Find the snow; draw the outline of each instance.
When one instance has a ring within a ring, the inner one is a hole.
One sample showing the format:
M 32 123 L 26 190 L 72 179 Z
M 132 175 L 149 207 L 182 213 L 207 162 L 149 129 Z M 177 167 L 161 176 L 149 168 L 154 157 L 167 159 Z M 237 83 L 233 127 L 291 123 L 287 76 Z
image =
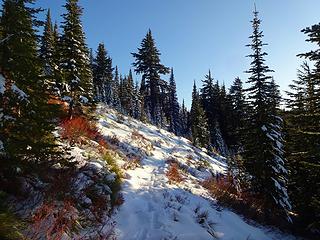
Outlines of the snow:
M 64 96 L 63 98 L 62 96 L 62 101 L 69 102 L 69 103 L 72 102 L 72 98 L 69 96 Z
M 86 104 L 89 102 L 88 98 L 87 98 L 84 96 L 80 96 L 80 102 Z
M 27 94 L 20 89 L 14 84 L 12 84 L 11 89 L 11 90 L 19 96 L 20 100 L 26 100 L 28 96 L 27 95 Z M 0 75 L 0 93 L 3 94 L 4 94 L 5 90 L 6 90 L 5 87 L 6 82 L 5 78 L 1 73 Z
M 254 239 L 258 240 L 277 239 L 289 240 L 294 238 L 273 229 L 263 227 L 256 224 L 249 224 L 240 216 L 218 205 L 216 201 L 199 183 L 215 174 L 225 174 L 227 167 L 223 157 L 213 158 L 200 149 L 194 147 L 189 140 L 174 135 L 149 124 L 144 124 L 136 120 L 121 115 L 103 105 L 99 105 L 97 111 L 99 118 L 99 130 L 108 139 L 115 137 L 119 140 L 117 148 L 124 154 L 136 154 L 142 157 L 141 163 L 137 168 L 126 170 L 122 191 L 124 202 L 119 208 L 115 215 L 116 227 L 116 233 L 119 240 L 156 240 L 160 239 L 207 240 L 216 238 L 228 240 L 235 239 Z M 178 164 L 184 179 L 181 183 L 169 183 L 166 173 L 169 166 L 167 159 L 174 159 Z M 119 159 L 118 164 L 124 166 L 125 162 Z
M 5 79 L 3 75 L 1 73 L 0 76 L 0 92 L 2 95 L 5 91 Z

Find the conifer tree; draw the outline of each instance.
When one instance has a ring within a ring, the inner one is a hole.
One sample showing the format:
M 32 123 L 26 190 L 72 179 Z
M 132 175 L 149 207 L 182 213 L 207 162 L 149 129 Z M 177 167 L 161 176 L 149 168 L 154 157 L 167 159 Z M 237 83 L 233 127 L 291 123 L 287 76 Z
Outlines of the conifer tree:
M 293 206 L 298 215 L 298 225 L 304 227 L 312 232 L 319 234 L 320 218 L 320 192 L 319 188 L 320 176 L 320 151 L 319 153 L 320 140 L 320 69 L 319 44 L 320 24 L 317 24 L 302 30 L 308 37 L 306 41 L 317 44 L 317 49 L 297 55 L 313 62 L 313 68 L 305 61 L 298 71 L 298 79 L 293 81 L 293 84 L 290 85 L 291 91 L 287 94 L 291 97 L 288 102 L 288 106 L 290 110 L 287 115 L 287 145 L 288 157 L 290 165 L 290 196 L 293 201 Z
M 50 8 L 47 12 L 46 20 L 44 28 L 44 32 L 41 41 L 40 53 L 40 57 L 43 61 L 44 75 L 48 77 L 53 76 L 53 71 L 55 67 L 54 58 L 54 40 L 55 42 L 53 28 L 51 19 Z
M 162 108 L 160 99 L 161 95 L 161 91 L 160 87 L 161 83 L 160 75 L 169 73 L 169 69 L 160 63 L 160 53 L 156 47 L 155 42 L 152 36 L 151 30 L 150 29 L 142 41 L 140 49 L 139 47 L 137 53 L 132 53 L 133 57 L 135 58 L 135 62 L 133 64 L 136 73 L 142 74 L 142 78 L 141 83 L 142 83 L 141 90 L 144 95 L 144 106 L 147 112 L 149 112 L 151 122 L 159 126 L 162 122 Z
M 133 116 L 133 107 L 134 89 L 134 85 L 132 73 L 132 72 L 130 68 L 128 76 L 125 78 L 125 82 L 123 84 L 123 104 L 123 108 L 124 108 L 126 113 L 130 116 Z
M 222 154 L 225 154 L 225 146 L 222 134 L 220 129 L 221 113 L 220 89 L 218 81 L 215 84 L 210 69 L 204 80 L 201 91 L 201 96 L 202 104 L 208 120 L 209 126 L 210 136 L 210 140 L 211 146 L 217 150 Z
M 187 127 L 188 129 L 187 123 L 188 125 L 187 118 L 188 118 L 187 113 L 187 109 L 185 105 L 184 99 L 183 98 L 182 104 L 180 108 L 180 113 L 178 114 L 180 114 L 181 130 L 181 135 L 184 136 L 187 132 Z
M 246 118 L 246 112 L 245 97 L 241 79 L 238 76 L 234 81 L 230 88 L 229 93 L 230 102 L 231 106 L 231 116 L 229 119 L 229 131 L 232 139 L 231 146 L 237 153 L 240 149 L 243 143 L 243 139 L 241 137 L 244 133 L 244 126 Z
M 112 105 L 115 109 L 116 109 L 120 111 L 121 107 L 120 95 L 120 81 L 118 68 L 116 65 L 115 70 L 113 82 L 112 89 L 113 94 Z
M 176 85 L 174 77 L 173 69 L 172 67 L 169 83 L 169 121 L 170 125 L 169 127 L 170 131 L 176 134 L 180 133 L 181 124 L 179 114 L 179 105 L 176 90 Z
M 3 1 L 2 14 L 0 23 L 2 31 L 2 37 L 7 39 L 6 43 L 0 45 L 0 65 L 4 74 L 7 85 L 4 94 L 0 93 L 2 113 L 1 118 L 0 139 L 3 143 L 4 149 L 6 153 L 5 158 L 10 161 L 9 166 L 24 168 L 27 165 L 34 163 L 52 164 L 57 162 L 49 160 L 58 160 L 59 151 L 56 147 L 55 139 L 52 133 L 55 128 L 53 118 L 53 114 L 57 113 L 56 108 L 52 105 L 48 105 L 48 101 L 49 97 L 45 88 L 44 79 L 40 77 L 42 70 L 41 62 L 38 56 L 36 29 L 38 27 L 35 14 L 40 11 L 31 5 L 34 2 L 29 0 L 21 1 L 17 1 L 8 0 Z
M 246 170 L 249 175 L 250 188 L 252 193 L 260 195 L 264 201 L 263 205 L 266 220 L 276 216 L 281 216 L 286 220 L 291 221 L 288 212 L 291 208 L 288 198 L 287 191 L 287 171 L 285 165 L 286 161 L 284 157 L 282 130 L 282 120 L 278 113 L 279 110 L 274 97 L 277 93 L 276 87 L 268 74 L 273 71 L 265 64 L 264 56 L 268 55 L 261 49 L 265 45 L 262 41 L 263 34 L 260 30 L 260 25 L 261 21 L 258 17 L 258 13 L 255 9 L 252 23 L 253 29 L 253 33 L 250 37 L 252 43 L 248 45 L 254 52 L 247 57 L 252 58 L 251 67 L 247 72 L 250 76 L 248 82 L 251 85 L 247 91 L 249 100 L 250 112 L 244 149 L 244 162 Z M 276 104 L 269 104 L 271 102 Z
M 107 52 L 103 43 L 99 43 L 97 51 L 96 56 L 93 60 L 93 81 L 95 96 L 97 101 L 104 102 L 108 104 L 108 105 L 112 104 L 113 100 L 113 73 L 112 62 L 111 58 L 107 55 Z
M 133 97 L 132 117 L 136 119 L 140 119 L 142 114 L 141 111 L 142 111 L 141 100 L 140 91 L 138 82 L 137 81 L 134 88 Z
M 196 146 L 201 147 L 208 147 L 209 145 L 209 136 L 207 120 L 205 113 L 201 105 L 201 102 L 199 94 L 195 82 L 193 88 L 192 96 L 191 117 L 191 127 L 193 144 Z
M 93 87 L 92 82 L 92 72 L 90 66 L 89 52 L 85 42 L 85 35 L 83 31 L 81 21 L 82 9 L 78 4 L 78 0 L 68 0 L 64 6 L 67 12 L 61 16 L 64 18 L 62 25 L 63 32 L 60 41 L 59 55 L 60 55 L 60 67 L 62 74 L 62 80 L 64 85 L 63 94 L 70 103 L 69 112 L 70 118 L 74 113 L 74 108 L 80 106 L 82 102 L 86 102 L 91 99 Z

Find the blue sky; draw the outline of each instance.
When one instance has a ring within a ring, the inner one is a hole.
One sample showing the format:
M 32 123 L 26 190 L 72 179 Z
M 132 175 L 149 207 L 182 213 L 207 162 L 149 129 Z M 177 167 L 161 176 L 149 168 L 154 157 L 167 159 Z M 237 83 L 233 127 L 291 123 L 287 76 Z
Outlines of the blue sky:
M 248 37 L 252 31 L 251 25 L 252 13 L 254 1 L 248 0 L 150 0 L 79 0 L 84 9 L 83 24 L 89 47 L 95 49 L 99 42 L 104 42 L 115 64 L 119 66 L 121 73 L 127 73 L 134 59 L 130 53 L 135 52 L 147 30 L 151 28 L 159 50 L 162 54 L 161 59 L 166 66 L 174 68 L 178 91 L 179 100 L 185 99 L 188 105 L 190 104 L 193 79 L 200 85 L 204 75 L 211 69 L 214 77 L 228 87 L 237 75 L 245 81 L 248 76 L 243 72 L 249 68 L 249 59 L 245 57 L 251 50 L 244 46 L 249 43 Z M 268 66 L 275 71 L 274 76 L 281 89 L 286 89 L 291 80 L 296 77 L 296 70 L 303 60 L 296 58 L 296 54 L 315 48 L 310 44 L 305 42 L 305 36 L 299 31 L 305 27 L 320 22 L 320 0 L 255 0 L 262 22 L 262 29 L 265 35 L 264 41 L 269 44 L 265 49 L 270 54 L 266 57 Z M 44 8 L 50 7 L 54 20 L 61 21 L 60 15 L 64 12 L 63 5 L 65 1 L 59 0 L 38 0 L 37 4 Z M 139 75 L 135 79 L 140 80 Z

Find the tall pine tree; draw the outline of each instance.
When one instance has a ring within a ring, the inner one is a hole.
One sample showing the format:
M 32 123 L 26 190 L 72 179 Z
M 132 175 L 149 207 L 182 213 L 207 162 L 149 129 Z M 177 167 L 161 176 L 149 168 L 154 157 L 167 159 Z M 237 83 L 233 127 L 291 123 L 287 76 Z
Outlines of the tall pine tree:
M 301 68 L 298 72 L 298 79 L 293 81 L 290 87 L 292 91 L 287 94 L 291 97 L 288 103 L 289 110 L 287 120 L 287 130 L 288 134 L 287 141 L 287 145 L 288 157 L 290 165 L 290 195 L 293 200 L 293 206 L 298 215 L 298 226 L 302 226 L 314 233 L 319 235 L 320 219 L 320 160 L 320 153 L 319 151 L 320 145 L 320 64 L 319 49 L 320 41 L 319 37 L 320 33 L 320 24 L 317 24 L 302 30 L 308 37 L 306 41 L 317 44 L 317 49 L 298 55 L 314 63 L 312 68 L 306 61 L 302 64 Z
M 60 58 L 60 62 L 59 66 L 61 70 L 63 86 L 65 86 L 62 90 L 66 100 L 69 100 L 69 114 L 71 118 L 74 113 L 74 108 L 80 106 L 82 102 L 86 102 L 91 99 L 93 87 L 92 80 L 92 72 L 90 66 L 89 52 L 85 42 L 85 35 L 83 31 L 81 21 L 82 9 L 78 4 L 78 0 L 68 0 L 64 6 L 67 12 L 61 16 L 65 19 L 62 24 L 63 33 L 60 39 L 59 54 Z M 81 107 L 77 109 L 81 112 Z
M 140 49 L 139 47 L 137 53 L 131 53 L 135 59 L 133 65 L 135 68 L 135 72 L 142 75 L 142 80 L 143 86 L 141 89 L 144 95 L 144 106 L 146 111 L 149 112 L 151 122 L 157 125 L 161 125 L 163 121 L 162 117 L 161 94 L 161 88 L 160 90 L 161 82 L 160 75 L 169 73 L 169 69 L 160 63 L 160 52 L 156 47 L 155 42 L 152 36 L 151 30 L 150 29 L 142 41 Z
M 93 60 L 93 81 L 95 98 L 97 101 L 104 102 L 110 105 L 113 101 L 113 75 L 112 60 L 107 54 L 107 52 L 103 43 L 99 43 L 97 51 L 96 56 Z
M 272 71 L 265 63 L 264 56 L 268 55 L 261 49 L 265 45 L 262 41 L 263 33 L 260 29 L 261 20 L 258 17 L 258 13 L 255 9 L 252 23 L 253 29 L 253 33 L 250 37 L 252 42 L 248 46 L 252 49 L 252 53 L 248 57 L 252 58 L 251 67 L 247 72 L 250 76 L 248 82 L 251 86 L 247 89 L 249 101 L 250 112 L 244 149 L 244 164 L 249 177 L 250 188 L 253 193 L 259 195 L 263 200 L 264 213 L 267 220 L 276 216 L 280 216 L 291 222 L 288 212 L 291 208 L 288 198 L 287 191 L 287 171 L 285 167 L 286 161 L 284 157 L 282 129 L 282 120 L 279 114 L 278 105 L 274 98 L 277 93 L 277 89 L 273 81 L 271 81 L 272 77 L 268 75 Z
M 176 85 L 173 70 L 173 68 L 172 67 L 169 83 L 169 127 L 170 131 L 176 134 L 180 133 L 181 131 L 181 124 L 179 112 L 179 106 L 176 89 Z
M 11 161 L 7 166 L 19 167 L 23 169 L 33 163 L 53 164 L 57 162 L 49 160 L 58 160 L 59 151 L 56 146 L 55 139 L 52 133 L 55 129 L 53 118 L 56 113 L 56 107 L 48 104 L 49 96 L 45 86 L 44 78 L 41 77 L 42 69 L 41 61 L 38 55 L 37 39 L 36 30 L 39 26 L 35 15 L 40 11 L 31 5 L 34 2 L 29 0 L 21 1 L 17 1 L 8 0 L 3 1 L 1 21 L 2 37 L 6 39 L 6 42 L 0 45 L 0 65 L 5 77 L 6 87 L 4 94 L 0 93 L 0 102 L 2 111 L 1 118 L 0 139 L 6 152 L 5 159 Z M 2 165 L 6 161 L 1 161 Z
M 208 147 L 210 142 L 209 138 L 209 134 L 207 120 L 205 113 L 202 106 L 198 90 L 197 89 L 196 84 L 194 83 L 192 95 L 192 99 L 191 114 L 190 112 L 191 118 L 191 122 L 192 140 L 194 145 L 200 147 Z

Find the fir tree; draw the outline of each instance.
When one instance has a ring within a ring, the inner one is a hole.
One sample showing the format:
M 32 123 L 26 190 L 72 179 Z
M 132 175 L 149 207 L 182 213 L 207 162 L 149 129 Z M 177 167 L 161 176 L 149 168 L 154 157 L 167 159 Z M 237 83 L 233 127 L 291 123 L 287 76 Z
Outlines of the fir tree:
M 193 144 L 196 146 L 201 147 L 208 147 L 209 143 L 209 136 L 207 120 L 205 113 L 201 105 L 200 97 L 195 83 L 194 84 L 193 89 L 192 96 L 191 117 L 191 127 Z
M 55 42 L 53 28 L 51 19 L 50 8 L 47 12 L 46 23 L 45 21 L 44 32 L 41 40 L 40 55 L 40 56 L 43 62 L 44 74 L 46 76 L 52 77 L 53 75 L 53 71 L 55 67 L 54 58 L 54 40 Z
M 104 102 L 108 104 L 109 105 L 111 105 L 113 101 L 113 73 L 112 62 L 111 58 L 107 55 L 107 52 L 103 43 L 99 43 L 97 51 L 96 56 L 93 61 L 93 81 L 95 96 L 97 101 Z
M 282 133 L 282 120 L 278 113 L 278 108 L 277 104 L 268 104 L 271 102 L 276 103 L 273 98 L 277 94 L 276 87 L 273 83 L 268 73 L 272 72 L 265 63 L 264 56 L 268 55 L 261 49 L 265 45 L 262 41 L 263 34 L 260 30 L 260 25 L 261 21 L 258 17 L 258 13 L 255 9 L 254 14 L 254 18 L 252 22 L 253 29 L 253 33 L 250 37 L 252 43 L 248 45 L 254 52 L 247 57 L 252 58 L 251 67 L 247 72 L 250 76 L 248 82 L 251 86 L 247 89 L 248 93 L 250 112 L 247 130 L 247 134 L 244 149 L 244 162 L 246 170 L 249 175 L 250 188 L 253 193 L 259 195 L 263 198 L 264 202 L 263 206 L 266 219 L 279 215 L 291 222 L 288 212 L 291 208 L 288 198 L 287 191 L 287 171 L 285 167 L 286 161 L 284 157 Z
M 135 72 L 142 75 L 142 84 L 141 90 L 144 95 L 144 103 L 146 111 L 150 113 L 150 119 L 155 125 L 160 125 L 162 121 L 162 110 L 160 97 L 161 97 L 160 87 L 161 83 L 160 74 L 165 74 L 169 73 L 169 69 L 160 63 L 160 53 L 156 47 L 155 42 L 153 38 L 150 29 L 147 34 L 143 40 L 142 39 L 141 48 L 138 49 L 138 53 L 131 53 L 135 59 L 133 65 L 135 68 Z
M 230 88 L 229 92 L 229 96 L 231 107 L 231 116 L 229 119 L 229 130 L 232 141 L 230 144 L 233 149 L 237 152 L 238 152 L 243 144 L 243 140 L 241 137 L 244 133 L 244 128 L 246 117 L 246 110 L 245 97 L 241 79 L 238 76 L 234 81 Z
M 320 192 L 319 188 L 320 176 L 320 151 L 319 153 L 320 142 L 320 69 L 319 44 L 320 24 L 317 24 L 302 30 L 308 37 L 306 41 L 317 44 L 318 49 L 302 54 L 297 55 L 314 62 L 312 69 L 307 62 L 303 63 L 300 70 L 298 70 L 298 79 L 293 81 L 293 84 L 290 85 L 291 91 L 287 94 L 291 97 L 288 102 L 288 106 L 290 110 L 287 115 L 287 130 L 288 134 L 287 139 L 287 145 L 288 157 L 290 165 L 290 196 L 293 200 L 293 205 L 294 209 L 298 214 L 298 225 L 304 227 L 312 232 L 319 234 L 320 218 Z
M 189 132 L 188 119 L 188 111 L 185 105 L 184 99 L 183 98 L 182 104 L 180 108 L 180 119 L 181 127 L 180 125 L 181 130 L 180 128 L 181 133 L 179 133 L 183 136 L 187 136 Z
M 115 68 L 115 72 L 113 82 L 112 89 L 113 95 L 112 104 L 115 109 L 119 110 L 121 109 L 120 92 L 120 80 L 119 76 L 118 67 L 116 66 Z
M 222 154 L 226 153 L 225 152 L 225 146 L 221 132 L 220 128 L 221 112 L 220 91 L 219 82 L 214 83 L 214 80 L 211 74 L 210 69 L 207 75 L 206 75 L 202 85 L 201 94 L 201 98 L 203 107 L 209 124 L 210 138 L 210 142 L 212 147 L 213 147 Z
M 7 0 L 3 2 L 1 21 L 2 36 L 8 40 L 5 43 L 0 45 L 0 65 L 5 76 L 5 81 L 7 84 L 4 94 L 0 93 L 0 99 L 2 111 L 1 118 L 0 139 L 3 143 L 5 154 L 5 161 L 0 160 L 2 165 L 9 160 L 7 167 L 19 167 L 24 169 L 34 163 L 51 164 L 57 163 L 59 159 L 60 154 L 56 146 L 55 139 L 52 133 L 55 129 L 53 118 L 57 113 L 56 107 L 48 104 L 49 97 L 45 88 L 44 79 L 40 77 L 42 70 L 41 62 L 38 56 L 36 29 L 38 27 L 35 17 L 39 10 L 29 5 L 34 2 L 29 0 L 23 1 L 15 1 Z M 49 161 L 53 159 L 57 161 Z
M 85 35 L 83 31 L 81 21 L 82 9 L 78 4 L 78 0 L 68 0 L 64 6 L 68 12 L 62 15 L 64 20 L 62 25 L 63 33 L 60 40 L 60 47 L 59 51 L 60 59 L 60 67 L 62 74 L 62 80 L 65 86 L 63 90 L 63 95 L 70 101 L 69 114 L 71 117 L 74 113 L 74 108 L 80 106 L 81 102 L 85 102 L 92 97 L 92 74 L 90 66 L 89 53 L 88 49 L 85 43 Z M 78 111 L 81 111 L 80 107 Z
M 129 116 L 133 116 L 133 107 L 134 89 L 134 85 L 132 73 L 131 69 L 130 68 L 128 76 L 124 79 L 126 81 L 124 81 L 122 90 L 123 92 L 123 107 L 125 111 Z
M 172 67 L 169 83 L 169 121 L 170 125 L 169 127 L 170 131 L 176 134 L 180 133 L 181 132 L 180 127 L 181 125 L 179 115 L 179 105 L 176 90 L 176 85 L 174 77 L 173 69 Z
M 141 111 L 142 111 L 141 100 L 140 91 L 138 82 L 136 82 L 134 89 L 133 99 L 132 116 L 132 117 L 136 119 L 140 119 L 142 114 Z

